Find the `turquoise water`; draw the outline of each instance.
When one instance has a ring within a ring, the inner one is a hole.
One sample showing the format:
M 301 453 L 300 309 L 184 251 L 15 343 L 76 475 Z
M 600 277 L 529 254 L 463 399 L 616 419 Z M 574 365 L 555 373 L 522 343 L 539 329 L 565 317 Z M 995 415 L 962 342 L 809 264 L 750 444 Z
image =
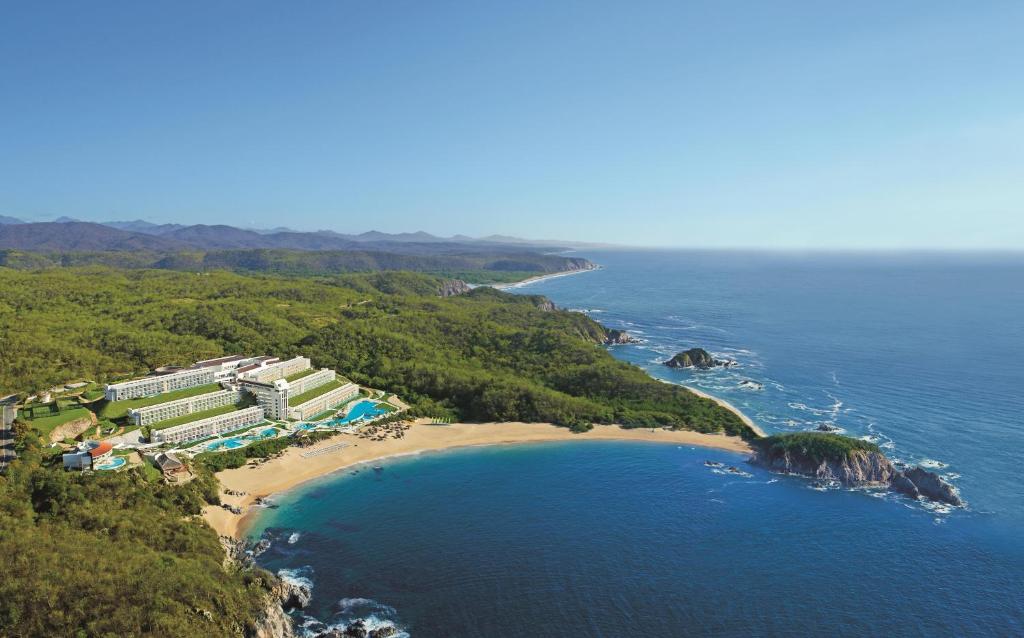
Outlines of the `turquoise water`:
M 123 466 L 127 463 L 125 457 L 112 457 L 95 466 L 95 469 L 103 471 L 114 470 Z
M 360 420 L 387 414 L 387 410 L 379 408 L 376 402 L 368 400 L 361 400 L 353 406 L 347 415 L 343 418 L 332 420 L 330 426 L 340 426 L 347 425 Z
M 264 512 L 257 525 L 274 541 L 260 563 L 314 585 L 314 602 L 303 622 L 343 624 L 356 617 L 395 623 L 412 636 L 809 636 L 1024 636 L 1024 493 L 1017 468 L 1024 408 L 1024 259 L 971 256 L 814 256 L 650 251 L 591 254 L 605 270 L 537 283 L 518 292 L 547 294 L 560 306 L 584 310 L 607 325 L 629 329 L 647 342 L 612 348 L 613 353 L 668 381 L 697 385 L 742 407 L 769 431 L 795 431 L 832 423 L 853 436 L 873 437 L 894 457 L 935 467 L 958 485 L 970 507 L 944 514 L 890 495 L 848 491 L 817 491 L 800 479 L 776 477 L 751 467 L 751 478 L 723 475 L 704 465 L 705 459 L 740 465 L 743 457 L 723 452 L 641 443 L 578 442 L 451 451 L 382 463 L 382 472 L 341 473 L 280 497 L 280 508 Z M 669 370 L 658 362 L 692 345 L 738 360 L 739 368 L 703 373 Z M 764 385 L 760 391 L 740 387 L 747 379 Z
M 207 451 L 228 450 L 237 449 L 253 442 L 277 436 L 278 430 L 274 428 L 267 428 L 257 433 L 249 433 L 209 443 L 206 447 Z

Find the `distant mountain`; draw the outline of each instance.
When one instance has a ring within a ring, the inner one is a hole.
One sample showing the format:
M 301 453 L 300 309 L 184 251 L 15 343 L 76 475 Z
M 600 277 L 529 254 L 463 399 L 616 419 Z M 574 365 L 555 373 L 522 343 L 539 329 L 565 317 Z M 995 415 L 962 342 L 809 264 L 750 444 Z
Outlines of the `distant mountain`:
M 44 222 L 38 223 L 6 224 L 0 227 L 0 249 L 15 249 L 46 252 L 94 251 L 165 251 L 184 250 L 190 248 L 188 244 L 155 236 L 116 229 L 100 224 L 85 222 Z
M 271 229 L 245 229 L 223 224 L 213 225 L 157 224 L 143 220 L 115 221 L 100 223 L 82 222 L 69 217 L 61 217 L 54 222 L 26 223 L 12 217 L 0 217 L 5 232 L 0 236 L 0 248 L 47 252 L 76 251 L 135 250 L 163 251 L 188 249 L 201 250 L 228 250 L 267 249 L 313 251 L 369 250 L 411 255 L 456 254 L 472 254 L 533 251 L 554 252 L 602 245 L 548 240 L 531 240 L 502 235 L 493 235 L 478 239 L 463 235 L 441 237 L 422 231 L 407 233 L 392 233 L 370 231 L 359 234 L 344 234 L 329 230 L 302 232 L 283 227 Z
M 156 224 L 142 220 L 135 220 L 131 221 L 118 221 L 102 222 L 102 224 L 109 227 L 132 232 L 143 233 L 153 235 L 160 235 L 176 229 L 185 228 L 180 224 Z

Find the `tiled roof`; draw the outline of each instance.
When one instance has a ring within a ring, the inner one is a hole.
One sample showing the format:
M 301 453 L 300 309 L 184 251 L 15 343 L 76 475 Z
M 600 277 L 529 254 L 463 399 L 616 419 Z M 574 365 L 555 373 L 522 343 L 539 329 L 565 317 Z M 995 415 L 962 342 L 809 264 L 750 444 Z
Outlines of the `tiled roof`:
M 90 457 L 96 458 L 111 451 L 113 448 L 112 444 L 108 442 L 101 442 L 98 446 L 89 450 Z

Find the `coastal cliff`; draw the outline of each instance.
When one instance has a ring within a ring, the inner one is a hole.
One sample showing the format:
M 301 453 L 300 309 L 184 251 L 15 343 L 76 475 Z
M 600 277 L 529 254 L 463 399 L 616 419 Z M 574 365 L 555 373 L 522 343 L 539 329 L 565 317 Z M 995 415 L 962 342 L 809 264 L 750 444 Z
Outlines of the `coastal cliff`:
M 442 297 L 452 297 L 470 292 L 472 289 L 465 281 L 458 279 L 447 279 L 441 282 L 438 293 Z
M 254 558 L 270 544 L 264 541 L 254 547 L 245 541 L 226 536 L 220 536 L 220 542 L 225 551 L 225 565 L 231 568 L 251 571 L 258 581 L 266 583 L 269 590 L 265 597 L 264 605 L 260 614 L 252 620 L 252 626 L 244 634 L 250 638 L 295 638 L 294 625 L 287 612 L 294 609 L 304 609 L 312 599 L 312 592 L 309 586 L 299 580 L 277 576 L 256 567 Z
M 715 367 L 730 367 L 736 364 L 732 361 L 715 359 L 712 355 L 702 348 L 693 348 L 678 353 L 668 360 L 663 364 L 672 368 L 693 368 L 701 370 L 708 370 Z
M 639 343 L 639 340 L 631 336 L 627 331 L 618 329 L 605 329 L 604 345 L 618 345 Z
M 805 432 L 770 436 L 750 442 L 755 452 L 749 462 L 773 471 L 804 476 L 822 481 L 835 481 L 848 487 L 888 488 L 914 499 L 924 498 L 962 508 L 964 503 L 954 487 L 936 474 L 919 467 L 900 471 L 874 444 L 830 433 Z

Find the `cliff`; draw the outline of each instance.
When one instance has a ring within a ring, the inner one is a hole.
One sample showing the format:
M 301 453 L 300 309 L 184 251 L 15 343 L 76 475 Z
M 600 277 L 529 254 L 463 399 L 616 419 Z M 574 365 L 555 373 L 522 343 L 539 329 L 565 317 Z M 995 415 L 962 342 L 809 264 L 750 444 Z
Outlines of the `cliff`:
M 710 355 L 707 351 L 701 348 L 691 348 L 691 349 L 678 353 L 669 360 L 664 362 L 664 365 L 673 368 L 694 368 L 702 370 L 707 370 L 716 367 L 729 367 L 736 364 L 730 361 L 716 359 Z
M 472 289 L 465 281 L 457 279 L 446 279 L 441 283 L 438 294 L 442 297 L 449 297 L 464 294 L 470 292 Z
M 606 329 L 604 343 L 606 345 L 617 345 L 639 343 L 639 341 L 624 330 L 614 329 Z
M 254 547 L 245 541 L 237 540 L 227 536 L 220 536 L 220 542 L 225 551 L 225 566 L 232 569 L 257 570 L 259 574 L 258 580 L 269 579 L 269 591 L 265 600 L 265 606 L 259 617 L 253 619 L 253 627 L 245 633 L 248 638 L 295 638 L 294 625 L 286 611 L 305 608 L 311 600 L 312 592 L 309 586 L 300 580 L 280 577 L 256 568 L 254 558 L 269 545 L 264 541 Z
M 874 444 L 830 433 L 806 432 L 765 437 L 751 442 L 755 452 L 749 462 L 773 471 L 804 476 L 824 481 L 836 481 L 847 487 L 881 487 L 891 489 L 916 500 L 922 497 L 959 507 L 965 505 L 954 487 L 936 474 L 918 467 L 904 471 L 897 469 Z

